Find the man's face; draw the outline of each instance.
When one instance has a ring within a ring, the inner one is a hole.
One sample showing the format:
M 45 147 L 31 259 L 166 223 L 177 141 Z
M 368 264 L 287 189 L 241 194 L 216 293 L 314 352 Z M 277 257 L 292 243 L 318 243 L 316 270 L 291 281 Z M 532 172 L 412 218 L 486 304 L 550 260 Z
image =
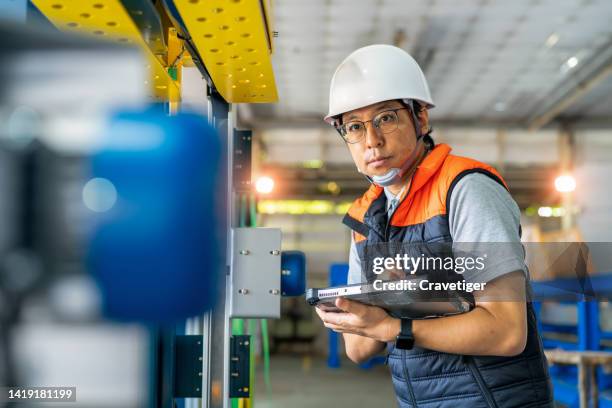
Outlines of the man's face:
M 356 143 L 347 143 L 353 159 L 361 172 L 369 176 L 382 176 L 392 168 L 400 168 L 416 147 L 416 135 L 410 111 L 406 109 L 396 111 L 399 120 L 397 129 L 389 133 L 384 133 L 374 128 L 372 122 L 366 123 L 366 133 L 362 140 Z M 370 120 L 380 113 L 389 110 L 404 108 L 405 106 L 398 101 L 394 100 L 378 103 L 342 114 L 342 124 L 355 120 L 364 122 Z M 427 126 L 427 112 L 419 114 L 419 120 Z

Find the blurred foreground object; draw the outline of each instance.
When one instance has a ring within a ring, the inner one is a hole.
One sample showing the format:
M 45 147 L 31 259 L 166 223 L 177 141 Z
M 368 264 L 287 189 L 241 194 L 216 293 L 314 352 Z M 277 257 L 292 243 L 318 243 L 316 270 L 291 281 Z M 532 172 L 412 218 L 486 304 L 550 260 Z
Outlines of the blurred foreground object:
M 42 386 L 67 384 L 77 387 L 79 405 L 137 407 L 151 405 L 158 400 L 159 345 L 156 339 L 157 325 L 178 321 L 207 311 L 216 298 L 214 289 L 219 263 L 217 225 L 223 225 L 216 202 L 220 151 L 218 136 L 204 117 L 188 114 L 169 117 L 162 106 L 149 108 L 143 56 L 137 48 L 108 43 L 36 27 L 0 22 L 0 141 L 0 333 L 0 384 Z M 117 320 L 136 324 L 118 324 Z
M 115 116 L 106 129 L 102 148 L 92 157 L 92 178 L 87 184 L 94 183 L 93 202 L 96 222 L 88 252 L 88 263 L 101 287 L 105 314 L 113 318 L 141 321 L 171 321 L 196 315 L 212 307 L 215 291 L 215 276 L 221 256 L 217 248 L 219 238 L 217 226 L 218 212 L 215 204 L 218 179 L 217 174 L 220 150 L 218 139 L 213 129 L 200 116 L 183 114 L 169 118 L 156 108 L 144 112 L 124 113 Z

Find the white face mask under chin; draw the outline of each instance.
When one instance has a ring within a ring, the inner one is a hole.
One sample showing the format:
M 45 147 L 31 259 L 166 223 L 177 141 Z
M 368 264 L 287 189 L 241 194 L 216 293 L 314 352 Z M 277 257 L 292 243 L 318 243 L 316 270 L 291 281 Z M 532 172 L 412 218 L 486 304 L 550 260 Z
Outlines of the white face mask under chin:
M 357 170 L 364 175 L 371 183 L 374 183 L 382 187 L 387 187 L 391 186 L 400 182 L 402 177 L 405 173 L 414 163 L 419 154 L 421 146 L 424 143 L 422 138 L 419 138 L 415 147 L 415 148 L 411 154 L 404 162 L 401 168 L 392 168 L 388 170 L 385 174 L 378 176 L 366 176 L 357 166 Z
M 360 168 L 357 166 L 358 172 L 362 174 L 372 183 L 374 183 L 383 187 L 387 187 L 393 185 L 401 180 L 401 172 L 399 168 L 391 168 L 388 172 L 383 175 L 379 176 L 369 176 L 362 172 Z
M 391 168 L 388 172 L 383 175 L 379 176 L 371 176 L 373 182 L 383 187 L 387 187 L 397 183 L 401 180 L 401 172 L 399 168 Z

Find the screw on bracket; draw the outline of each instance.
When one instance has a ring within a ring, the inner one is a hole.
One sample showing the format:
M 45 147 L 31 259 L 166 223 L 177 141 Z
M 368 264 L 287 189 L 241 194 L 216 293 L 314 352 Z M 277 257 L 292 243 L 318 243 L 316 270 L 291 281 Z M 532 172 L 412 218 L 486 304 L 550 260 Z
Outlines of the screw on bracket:
M 273 295 L 277 295 L 281 292 L 277 289 L 271 289 L 270 288 L 269 293 Z
M 249 293 L 249 290 L 245 288 L 241 289 L 240 290 L 239 288 L 238 293 L 241 294 L 245 295 Z
M 280 251 L 278 250 L 274 250 L 270 251 L 271 256 L 272 255 L 276 255 L 276 256 L 280 255 Z

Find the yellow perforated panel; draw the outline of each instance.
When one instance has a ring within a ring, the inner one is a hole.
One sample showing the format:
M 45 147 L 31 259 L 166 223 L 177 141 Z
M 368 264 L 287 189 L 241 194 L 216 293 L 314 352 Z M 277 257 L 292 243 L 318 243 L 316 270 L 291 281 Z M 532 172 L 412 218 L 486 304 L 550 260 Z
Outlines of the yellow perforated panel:
M 170 77 L 158 58 L 154 55 L 143 39 L 137 27 L 119 0 L 32 0 L 35 6 L 59 29 L 70 31 L 82 32 L 122 43 L 130 43 L 138 45 L 144 49 L 148 59 L 147 68 L 150 72 L 150 83 L 152 87 L 152 96 L 159 101 L 178 101 L 180 97 L 179 87 Z
M 236 103 L 253 103 L 276 102 L 278 98 L 270 55 L 271 51 L 266 17 L 259 0 L 173 0 L 199 53 L 217 89 L 227 102 Z

